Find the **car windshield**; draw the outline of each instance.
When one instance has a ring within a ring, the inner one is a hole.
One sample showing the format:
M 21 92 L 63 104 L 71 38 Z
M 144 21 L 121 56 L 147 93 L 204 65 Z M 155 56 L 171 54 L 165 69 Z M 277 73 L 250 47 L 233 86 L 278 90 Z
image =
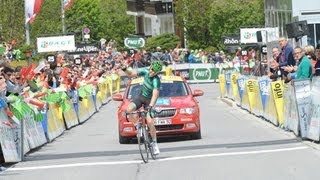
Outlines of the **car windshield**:
M 188 94 L 187 88 L 186 87 L 184 83 L 180 81 L 175 81 L 171 82 L 161 82 L 160 88 L 160 92 L 159 97 L 172 97 L 187 96 Z M 135 84 L 130 86 L 129 91 L 127 97 L 129 99 L 137 97 L 140 94 L 142 89 L 142 85 L 140 84 Z

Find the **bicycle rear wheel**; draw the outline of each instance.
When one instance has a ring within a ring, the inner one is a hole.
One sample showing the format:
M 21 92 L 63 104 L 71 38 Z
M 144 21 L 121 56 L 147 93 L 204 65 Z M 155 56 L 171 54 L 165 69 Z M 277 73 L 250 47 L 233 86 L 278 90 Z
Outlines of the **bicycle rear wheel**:
M 147 163 L 149 159 L 149 150 L 148 146 L 147 142 L 148 143 L 145 137 L 147 137 L 144 135 L 147 135 L 146 129 L 143 127 L 142 127 L 138 130 L 142 131 L 142 133 L 138 133 L 138 140 L 139 150 L 142 158 L 145 163 Z

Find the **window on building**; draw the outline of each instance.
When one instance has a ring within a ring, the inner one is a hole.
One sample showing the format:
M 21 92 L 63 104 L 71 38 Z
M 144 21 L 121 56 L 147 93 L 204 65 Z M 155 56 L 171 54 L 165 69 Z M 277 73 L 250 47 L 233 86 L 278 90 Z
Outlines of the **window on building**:
M 314 31 L 314 24 L 308 24 L 309 34 L 307 38 L 307 41 L 309 45 L 315 46 L 315 42 Z
M 314 45 L 316 45 L 320 44 L 320 24 L 315 24 L 316 36 L 315 40 L 316 38 L 316 44 Z

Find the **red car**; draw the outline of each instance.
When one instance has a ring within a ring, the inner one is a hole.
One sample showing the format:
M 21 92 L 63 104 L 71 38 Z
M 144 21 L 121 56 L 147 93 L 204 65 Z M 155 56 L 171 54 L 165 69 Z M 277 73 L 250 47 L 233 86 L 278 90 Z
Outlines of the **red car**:
M 198 102 L 195 97 L 204 95 L 202 90 L 195 90 L 192 92 L 186 81 L 181 76 L 162 76 L 161 78 L 160 95 L 154 108 L 156 112 L 154 118 L 155 126 L 157 130 L 157 136 L 190 135 L 192 139 L 201 139 L 200 116 L 200 111 Z M 128 105 L 133 98 L 138 96 L 142 88 L 143 78 L 138 78 L 130 81 L 123 96 L 119 93 L 113 96 L 113 101 L 122 101 L 117 112 L 118 116 L 119 140 L 120 144 L 128 143 L 137 136 L 133 123 L 127 121 L 125 116 L 125 111 Z

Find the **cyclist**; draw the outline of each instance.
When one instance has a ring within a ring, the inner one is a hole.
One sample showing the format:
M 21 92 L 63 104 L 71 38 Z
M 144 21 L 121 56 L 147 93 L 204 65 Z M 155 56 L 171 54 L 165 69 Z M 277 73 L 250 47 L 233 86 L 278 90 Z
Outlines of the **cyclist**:
M 153 113 L 153 108 L 156 102 L 159 95 L 160 81 L 158 74 L 162 69 L 162 65 L 161 61 L 155 60 L 156 61 L 152 61 L 149 69 L 145 68 L 142 69 L 137 71 L 129 71 L 126 66 L 122 66 L 121 69 L 125 72 L 127 76 L 132 77 L 136 77 L 140 76 L 144 77 L 144 79 L 142 91 L 140 95 L 134 99 L 132 100 L 127 109 L 128 113 L 132 112 L 138 109 L 143 106 L 147 110 L 148 110 L 147 118 L 147 123 L 150 130 L 150 134 L 153 140 L 152 144 L 154 152 L 152 152 L 156 155 L 160 155 L 160 151 L 157 144 L 156 130 L 153 119 L 150 114 Z M 137 130 L 141 124 L 137 123 L 138 119 L 133 116 L 129 116 L 129 120 L 134 123 L 134 124 Z

